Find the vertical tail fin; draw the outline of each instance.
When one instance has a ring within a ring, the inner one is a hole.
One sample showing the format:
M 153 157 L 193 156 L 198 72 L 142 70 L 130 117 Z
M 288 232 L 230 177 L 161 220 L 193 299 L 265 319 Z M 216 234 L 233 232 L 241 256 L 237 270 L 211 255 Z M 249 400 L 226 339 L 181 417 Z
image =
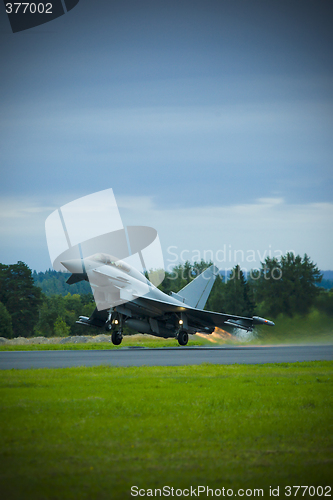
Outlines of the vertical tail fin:
M 219 272 L 218 268 L 214 265 L 212 265 L 192 281 L 188 284 L 176 294 L 171 294 L 176 298 L 182 300 L 186 304 L 194 308 L 203 309 L 206 303 L 212 288 L 215 279 Z

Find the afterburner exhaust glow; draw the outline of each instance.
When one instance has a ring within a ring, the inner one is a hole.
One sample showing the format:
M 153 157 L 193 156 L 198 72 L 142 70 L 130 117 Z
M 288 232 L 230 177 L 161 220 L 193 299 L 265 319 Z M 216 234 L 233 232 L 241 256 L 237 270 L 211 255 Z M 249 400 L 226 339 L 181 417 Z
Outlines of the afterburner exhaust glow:
M 213 343 L 223 343 L 227 341 L 241 341 L 237 337 L 224 330 L 217 327 L 216 327 L 213 333 L 212 334 L 196 333 L 196 335 L 203 338 L 208 340 Z

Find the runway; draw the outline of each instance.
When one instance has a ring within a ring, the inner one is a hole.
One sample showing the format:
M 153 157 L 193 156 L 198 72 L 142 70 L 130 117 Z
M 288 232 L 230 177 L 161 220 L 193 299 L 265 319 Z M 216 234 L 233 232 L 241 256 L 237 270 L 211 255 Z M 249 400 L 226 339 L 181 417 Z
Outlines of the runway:
M 105 350 L 23 351 L 0 351 L 0 369 L 56 368 L 60 368 L 84 366 L 98 366 L 102 365 L 113 366 L 167 366 L 196 365 L 204 363 L 221 364 L 256 364 L 324 360 L 333 360 L 333 345 L 284 345 L 282 346 L 250 346 L 206 347 L 138 348 L 125 348 Z

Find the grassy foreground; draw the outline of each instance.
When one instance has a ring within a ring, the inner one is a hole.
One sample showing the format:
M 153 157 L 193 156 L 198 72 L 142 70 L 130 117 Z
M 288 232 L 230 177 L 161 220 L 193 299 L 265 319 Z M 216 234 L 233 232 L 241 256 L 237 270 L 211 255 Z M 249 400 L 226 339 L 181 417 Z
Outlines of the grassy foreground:
M 175 488 L 186 488 L 207 485 L 211 488 L 263 488 L 265 497 L 269 497 L 269 487 L 290 485 L 327 486 L 332 478 L 332 442 L 333 362 L 308 362 L 304 363 L 261 365 L 209 365 L 174 367 L 133 367 L 123 368 L 107 367 L 0 371 L 1 438 L 0 471 L 0 490 L 2 499 L 117 499 L 130 498 L 130 487 L 136 485 L 141 488 L 156 488 L 168 485 Z

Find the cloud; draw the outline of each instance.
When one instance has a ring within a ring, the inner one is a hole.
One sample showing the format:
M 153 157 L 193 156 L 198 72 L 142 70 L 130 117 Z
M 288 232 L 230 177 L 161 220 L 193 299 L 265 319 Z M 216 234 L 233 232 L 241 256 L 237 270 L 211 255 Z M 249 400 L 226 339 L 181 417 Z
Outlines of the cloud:
M 272 205 L 276 205 L 284 203 L 284 199 L 282 198 L 259 198 L 257 201 L 262 204 L 272 206 Z
M 322 89 L 332 83 L 330 78 L 304 80 L 300 78 L 266 77 L 243 79 L 237 78 L 199 78 L 175 79 L 118 84 L 107 81 L 89 88 L 89 96 L 86 100 L 88 89 L 82 83 L 65 93 L 55 89 L 51 96 L 42 92 L 38 99 L 27 98 L 23 103 L 4 102 L 0 120 L 3 175 L 0 191 L 4 193 L 44 193 L 55 194 L 77 188 L 79 195 L 112 187 L 117 195 L 158 193 L 159 204 L 205 205 L 220 196 L 219 204 L 235 203 L 235 199 L 251 202 L 258 197 L 272 198 L 283 197 L 289 201 L 305 203 L 309 201 L 332 200 L 332 191 L 329 187 L 332 179 L 331 159 L 332 147 L 329 134 L 332 127 L 332 104 L 329 92 Z
M 40 204 L 37 200 L 30 199 L 28 198 L 25 200 L 21 198 L 10 197 L 6 198 L 0 198 L 0 221 L 4 222 L 8 221 L 10 224 L 12 219 L 25 219 L 29 218 L 34 214 L 45 214 L 55 208 L 52 206 L 44 206 Z
M 172 254 L 176 253 L 179 260 L 190 259 L 196 249 L 195 260 L 198 254 L 203 258 L 208 255 L 216 256 L 219 251 L 226 248 L 231 250 L 231 258 L 228 257 L 226 264 L 233 266 L 240 260 L 242 250 L 245 259 L 249 252 L 255 253 L 255 263 L 259 263 L 265 253 L 270 252 L 277 256 L 291 250 L 302 255 L 307 252 L 323 269 L 333 268 L 333 264 L 331 251 L 333 240 L 331 228 L 333 217 L 333 203 L 288 204 L 281 198 L 260 198 L 256 202 L 245 204 L 201 206 L 188 208 L 159 208 L 154 202 L 154 198 L 133 197 L 129 206 L 136 207 L 135 211 L 124 206 L 121 212 L 125 224 L 144 224 L 153 226 L 158 230 L 167 261 L 175 259 L 166 250 L 172 246 Z M 233 254 L 239 249 L 238 255 Z
M 283 165 L 298 162 L 312 163 L 327 162 L 332 158 L 327 136 L 332 124 L 332 102 L 323 96 L 310 96 L 296 101 L 293 96 L 284 95 L 284 99 L 268 96 L 259 102 L 257 97 L 251 96 L 244 102 L 234 95 L 229 101 L 219 87 L 220 79 L 203 81 L 200 86 L 193 80 L 178 82 L 180 88 L 173 90 L 180 95 L 177 102 L 163 102 L 167 86 L 166 82 L 146 83 L 152 93 L 159 93 L 159 104 L 152 104 L 140 86 L 135 93 L 138 99 L 130 104 L 123 98 L 110 100 L 102 104 L 91 99 L 85 106 L 77 105 L 77 100 L 55 96 L 46 102 L 41 97 L 39 104 L 27 102 L 18 109 L 3 107 L 4 127 L 2 135 L 4 143 L 4 158 L 8 161 L 19 161 L 24 150 L 24 161 L 56 163 L 60 172 L 66 169 L 69 161 L 84 168 L 93 161 L 101 165 L 106 161 L 110 164 L 117 162 L 135 162 L 145 169 L 145 164 L 160 163 L 162 157 L 165 161 L 182 162 L 214 162 L 247 165 L 256 165 L 262 169 L 268 162 Z M 197 102 L 196 95 L 212 95 L 216 98 Z M 191 98 L 185 106 L 181 97 L 186 89 Z M 118 94 L 120 89 L 116 88 L 108 92 Z M 18 138 L 21 147 L 16 149 Z M 278 87 L 279 78 L 273 84 Z M 103 88 L 102 95 L 107 91 Z M 323 142 L 326 146 L 320 147 Z

